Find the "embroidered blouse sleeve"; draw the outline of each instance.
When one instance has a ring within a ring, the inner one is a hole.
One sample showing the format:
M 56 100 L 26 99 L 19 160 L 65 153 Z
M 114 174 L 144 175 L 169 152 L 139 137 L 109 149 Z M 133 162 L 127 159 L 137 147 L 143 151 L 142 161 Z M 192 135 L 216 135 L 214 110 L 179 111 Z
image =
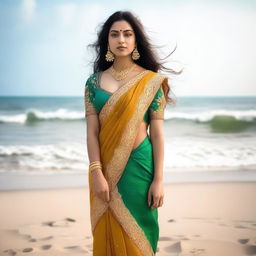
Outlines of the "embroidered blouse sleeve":
M 166 105 L 166 100 L 162 86 L 162 83 L 160 87 L 154 97 L 154 98 L 149 107 L 149 114 L 150 120 L 155 119 L 160 119 L 164 120 L 164 112 Z
M 96 109 L 93 104 L 95 94 L 93 80 L 94 78 L 92 74 L 87 80 L 85 86 L 84 94 L 85 112 L 85 116 L 87 117 L 89 115 L 94 115 L 98 114 Z

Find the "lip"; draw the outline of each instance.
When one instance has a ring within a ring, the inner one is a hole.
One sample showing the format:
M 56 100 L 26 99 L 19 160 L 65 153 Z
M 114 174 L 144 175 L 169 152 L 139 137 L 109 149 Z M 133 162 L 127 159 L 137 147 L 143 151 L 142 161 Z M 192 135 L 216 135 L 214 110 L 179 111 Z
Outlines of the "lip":
M 122 50 L 126 49 L 126 47 L 117 47 L 117 49 Z

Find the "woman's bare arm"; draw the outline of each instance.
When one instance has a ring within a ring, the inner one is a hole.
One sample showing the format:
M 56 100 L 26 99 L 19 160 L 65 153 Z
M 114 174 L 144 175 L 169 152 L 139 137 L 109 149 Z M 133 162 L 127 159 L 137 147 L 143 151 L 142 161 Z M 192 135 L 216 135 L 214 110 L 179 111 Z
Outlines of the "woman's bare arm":
M 150 127 L 150 137 L 152 144 L 153 148 L 154 162 L 154 180 L 157 180 L 162 181 L 163 179 L 163 172 L 164 152 L 164 139 L 163 124 L 163 120 L 161 119 L 154 119 L 156 120 L 151 120 Z
M 101 161 L 100 152 L 99 142 L 98 138 L 100 127 L 98 117 L 98 115 L 89 115 L 86 117 L 87 121 L 87 145 L 88 157 L 90 162 L 97 161 Z M 93 190 L 94 194 L 103 200 L 103 201 L 108 202 L 110 198 L 109 197 L 109 187 L 101 169 L 99 168 L 97 169 L 92 171 L 91 175 L 92 177 L 92 182 Z
M 152 119 L 150 123 L 150 137 L 152 144 L 153 148 L 154 166 L 154 177 L 148 192 L 148 204 L 151 209 L 158 208 L 156 207 L 161 207 L 163 204 L 164 195 L 163 186 L 163 172 L 164 150 L 164 143 L 163 124 L 163 120 L 159 119 Z
M 88 157 L 90 162 L 97 161 L 101 161 L 99 143 L 98 139 L 99 131 L 99 123 L 98 116 L 96 115 L 88 115 L 87 118 L 87 147 Z

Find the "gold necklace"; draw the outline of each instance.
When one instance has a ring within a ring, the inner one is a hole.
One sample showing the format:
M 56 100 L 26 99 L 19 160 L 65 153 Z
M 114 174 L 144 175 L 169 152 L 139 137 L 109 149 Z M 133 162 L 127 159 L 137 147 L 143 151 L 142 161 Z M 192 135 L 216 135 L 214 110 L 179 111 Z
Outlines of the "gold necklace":
M 126 78 L 131 71 L 135 68 L 136 64 L 133 64 L 132 66 L 126 69 L 120 71 L 116 71 L 113 66 L 113 64 L 110 68 L 110 72 L 114 78 L 118 81 L 119 81 Z

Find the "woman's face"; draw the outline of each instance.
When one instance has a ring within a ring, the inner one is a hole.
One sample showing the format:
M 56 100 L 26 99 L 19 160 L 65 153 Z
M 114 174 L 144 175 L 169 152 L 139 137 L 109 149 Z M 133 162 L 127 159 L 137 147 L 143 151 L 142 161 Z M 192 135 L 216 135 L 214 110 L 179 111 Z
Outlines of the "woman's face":
M 113 54 L 117 57 L 123 57 L 128 56 L 131 54 L 135 47 L 136 37 L 135 39 L 135 34 L 130 24 L 123 20 L 121 21 L 117 21 L 113 23 L 109 31 L 108 40 L 110 49 Z M 122 46 L 124 48 L 118 48 Z

